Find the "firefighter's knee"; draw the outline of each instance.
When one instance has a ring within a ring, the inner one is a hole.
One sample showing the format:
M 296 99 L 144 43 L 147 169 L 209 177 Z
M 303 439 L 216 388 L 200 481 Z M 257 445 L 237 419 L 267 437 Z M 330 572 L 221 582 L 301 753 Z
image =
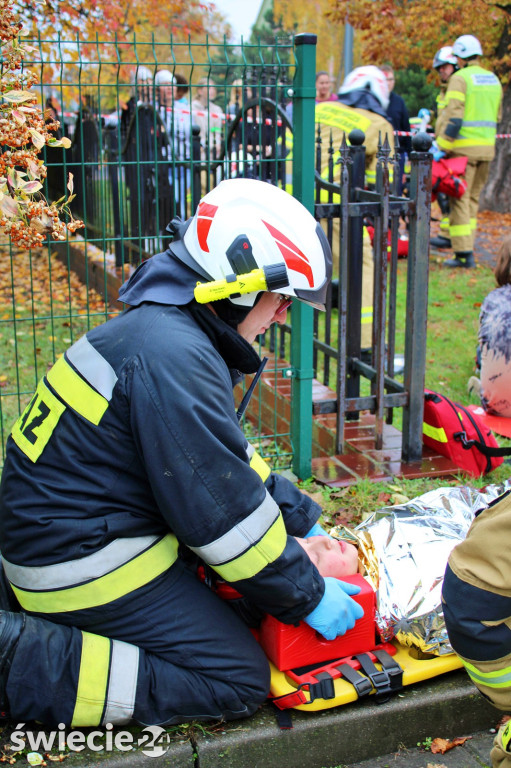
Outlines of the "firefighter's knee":
M 260 705 L 264 703 L 268 696 L 270 688 L 270 670 L 268 661 L 265 655 L 261 651 L 261 655 L 257 654 L 258 658 L 251 659 L 251 664 L 252 668 L 242 684 L 238 686 L 237 691 L 240 699 L 246 704 L 247 712 L 239 717 L 250 715 L 256 711 Z
M 448 565 L 445 573 L 442 596 L 444 617 L 450 642 L 454 650 L 462 657 L 483 662 L 504 658 L 511 653 L 511 630 L 509 624 L 511 613 L 511 598 L 470 585 L 458 578 Z
M 501 727 L 495 737 L 492 750 L 490 754 L 492 766 L 494 768 L 511 768 L 511 751 L 507 751 L 511 747 L 511 743 L 509 740 L 511 733 L 511 721 L 509 721 Z

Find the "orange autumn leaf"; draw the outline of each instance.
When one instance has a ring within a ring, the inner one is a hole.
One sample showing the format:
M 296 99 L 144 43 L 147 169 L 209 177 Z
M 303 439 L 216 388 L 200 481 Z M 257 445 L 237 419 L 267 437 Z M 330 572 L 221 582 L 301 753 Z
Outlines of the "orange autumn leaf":
M 448 751 L 455 747 L 463 745 L 469 737 L 456 737 L 453 739 L 448 739 L 436 738 L 432 741 L 430 749 L 432 753 L 439 754 L 443 754 Z

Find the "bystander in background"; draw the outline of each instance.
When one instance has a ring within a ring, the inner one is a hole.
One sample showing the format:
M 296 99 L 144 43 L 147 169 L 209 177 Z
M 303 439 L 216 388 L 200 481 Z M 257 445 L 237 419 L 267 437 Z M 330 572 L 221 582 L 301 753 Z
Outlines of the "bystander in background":
M 388 64 L 384 64 L 380 68 L 386 77 L 389 89 L 389 101 L 387 109 L 387 114 L 389 121 L 393 124 L 394 131 L 406 134 L 410 134 L 410 124 L 408 111 L 405 103 L 402 97 L 394 91 L 395 83 L 395 75 L 392 66 Z M 404 181 L 405 155 L 409 155 L 411 148 L 411 135 L 398 136 L 398 144 L 400 149 L 399 170 L 399 175 L 396 186 L 396 192 L 400 195 L 403 189 Z
M 214 102 L 217 95 L 216 85 L 206 77 L 199 80 L 196 90 L 195 97 L 191 104 L 194 124 L 200 126 L 201 154 L 202 159 L 219 157 L 222 141 L 222 132 L 225 116 L 223 112 Z
M 474 376 L 469 379 L 468 386 L 469 393 L 479 395 L 482 407 L 489 414 L 511 418 L 511 236 L 506 236 L 500 248 L 494 273 L 498 287 L 488 294 L 482 304 L 479 321 L 480 369 L 480 379 Z
M 337 95 L 332 92 L 332 84 L 330 76 L 327 71 L 318 71 L 316 74 L 316 103 L 327 101 L 337 101 Z

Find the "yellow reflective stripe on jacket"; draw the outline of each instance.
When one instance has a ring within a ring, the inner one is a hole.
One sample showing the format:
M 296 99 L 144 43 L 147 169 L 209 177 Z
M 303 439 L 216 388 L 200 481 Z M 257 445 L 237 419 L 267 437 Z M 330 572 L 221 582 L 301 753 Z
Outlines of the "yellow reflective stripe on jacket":
M 71 727 L 84 726 L 95 726 L 100 725 L 105 704 L 109 671 L 111 642 L 108 638 L 82 631 L 82 649 L 75 707 L 72 720 Z
M 353 129 L 359 129 L 366 133 L 368 128 L 371 124 L 371 120 L 364 115 L 359 113 L 353 108 L 344 106 L 338 102 L 324 102 L 316 105 L 315 110 L 315 123 L 323 123 L 328 126 L 337 128 L 343 131 L 348 135 Z
M 74 371 L 63 356 L 55 364 L 46 375 L 47 380 L 63 401 L 84 418 L 97 426 L 108 406 L 108 400 L 101 395 Z
M 502 669 L 489 672 L 482 672 L 469 662 L 461 659 L 469 675 L 474 682 L 492 688 L 498 688 L 511 687 L 511 666 Z
M 458 148 L 478 146 L 493 146 L 495 142 L 493 138 L 483 138 L 479 137 L 477 141 L 472 138 L 457 138 L 453 141 L 442 140 L 441 137 L 436 141 L 440 147 L 452 150 L 454 147 Z
M 445 95 L 445 102 L 447 103 L 453 99 L 456 99 L 464 103 L 465 102 L 466 96 L 464 92 L 452 90 L 451 91 L 447 91 Z
M 271 473 L 271 469 L 258 452 L 255 450 L 250 460 L 250 465 L 253 470 L 260 476 L 263 482 L 265 482 Z
M 430 425 L 423 421 L 423 434 L 430 438 L 443 443 L 447 443 L 448 441 L 444 428 L 437 428 Z
M 42 566 L 28 566 L 13 564 L 3 557 L 2 561 L 5 573 L 11 584 L 23 590 L 34 591 L 48 591 L 76 586 L 101 577 L 130 562 L 157 543 L 163 537 L 156 535 L 143 536 L 115 539 L 104 547 L 84 557 Z
M 253 577 L 280 556 L 284 550 L 287 542 L 287 534 L 282 516 L 279 514 L 278 518 L 261 540 L 241 556 L 230 562 L 214 567 L 214 569 L 225 581 L 232 582 Z
M 177 558 L 178 542 L 173 534 L 169 534 L 137 557 L 109 573 L 86 584 L 52 591 L 27 591 L 11 585 L 20 603 L 25 610 L 41 613 L 57 613 L 87 609 L 106 604 L 126 595 L 153 580 L 170 568 Z
M 252 546 L 256 545 L 267 532 L 280 514 L 279 507 L 265 488 L 265 496 L 263 502 L 250 514 L 217 539 L 202 546 L 190 546 L 190 549 L 194 552 L 209 565 L 213 567 L 238 557 L 248 550 Z

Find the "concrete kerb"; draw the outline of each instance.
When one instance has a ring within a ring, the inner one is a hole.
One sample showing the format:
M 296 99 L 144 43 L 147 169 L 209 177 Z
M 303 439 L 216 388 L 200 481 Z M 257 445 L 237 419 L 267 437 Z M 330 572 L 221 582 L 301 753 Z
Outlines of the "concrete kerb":
M 358 763 L 402 750 L 412 749 L 429 738 L 466 736 L 494 727 L 501 715 L 481 697 L 464 672 L 460 670 L 406 688 L 385 703 L 378 706 L 372 696 L 365 701 L 316 712 L 292 711 L 293 729 L 280 731 L 272 705 L 265 705 L 252 717 L 211 728 L 207 724 L 188 728 L 189 740 L 185 735 L 172 742 L 164 755 L 157 757 L 146 755 L 139 748 L 135 751 L 95 752 L 85 749 L 78 753 L 72 753 L 65 762 L 68 767 L 83 766 L 90 768 L 153 768 L 157 766 L 172 768 L 309 768 L 327 768 Z M 448 766 L 462 763 L 449 761 L 448 752 L 440 762 Z M 421 758 L 422 762 L 408 762 L 402 764 L 423 766 L 432 761 Z M 129 730 L 136 734 L 141 730 L 119 726 L 118 730 Z M 489 749 L 491 737 L 483 743 Z M 5 742 L 8 729 L 0 737 Z M 489 756 L 482 754 L 483 761 Z

